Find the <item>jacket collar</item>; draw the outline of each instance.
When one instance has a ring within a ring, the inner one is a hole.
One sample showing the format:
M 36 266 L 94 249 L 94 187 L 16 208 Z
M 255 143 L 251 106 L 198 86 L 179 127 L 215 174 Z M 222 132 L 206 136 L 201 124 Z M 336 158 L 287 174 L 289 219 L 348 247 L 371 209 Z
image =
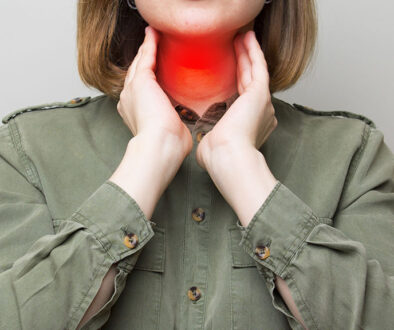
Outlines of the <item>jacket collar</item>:
M 275 110 L 275 115 L 278 121 L 278 125 L 259 150 L 265 157 L 268 165 L 276 178 L 284 181 L 289 173 L 289 170 L 298 150 L 303 126 L 298 124 L 296 113 L 292 109 L 291 105 L 271 95 L 271 99 Z M 229 108 L 239 95 L 237 93 L 222 101 L 214 103 L 208 107 L 201 117 L 192 109 L 178 102 L 168 94 L 168 96 L 178 114 L 183 122 L 185 123 L 192 133 L 201 130 L 206 132 L 211 130 Z
M 167 94 L 167 95 L 178 114 L 181 119 L 184 123 L 193 125 L 200 121 L 206 123 L 210 125 L 215 125 L 229 108 L 239 95 L 237 91 L 236 93 L 224 100 L 220 102 L 216 102 L 210 105 L 201 117 L 196 111 L 189 107 L 181 103 L 174 99 L 171 95 Z

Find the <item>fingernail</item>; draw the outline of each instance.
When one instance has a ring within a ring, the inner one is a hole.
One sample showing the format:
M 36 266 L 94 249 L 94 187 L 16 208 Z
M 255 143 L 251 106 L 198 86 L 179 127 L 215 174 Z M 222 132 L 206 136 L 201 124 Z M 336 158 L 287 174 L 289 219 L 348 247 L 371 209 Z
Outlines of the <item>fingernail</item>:
M 145 34 L 147 34 L 148 28 L 150 26 L 146 26 L 145 29 Z

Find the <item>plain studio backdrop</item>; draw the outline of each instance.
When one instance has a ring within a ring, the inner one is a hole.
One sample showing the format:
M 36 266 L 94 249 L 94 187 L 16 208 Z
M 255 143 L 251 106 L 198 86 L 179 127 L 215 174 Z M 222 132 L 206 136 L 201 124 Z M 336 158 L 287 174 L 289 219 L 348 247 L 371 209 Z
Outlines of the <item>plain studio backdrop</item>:
M 283 92 L 276 93 L 273 95 L 290 103 L 296 103 L 325 111 L 342 110 L 363 114 L 374 121 L 378 129 L 384 133 L 386 143 L 394 151 L 394 108 L 393 104 L 394 90 L 394 21 L 392 17 L 394 10 L 394 2 L 387 0 L 370 1 L 364 0 L 317 0 L 319 31 L 315 56 L 308 70 L 295 86 Z M 0 86 L 2 103 L 0 110 L 1 117 L 10 112 L 22 107 L 58 101 L 66 101 L 79 96 L 95 96 L 103 93 L 87 88 L 80 80 L 77 69 L 76 36 L 76 8 L 77 0 L 42 0 L 38 1 L 16 0 L 0 0 L 0 11 L 1 49 L 0 56 Z

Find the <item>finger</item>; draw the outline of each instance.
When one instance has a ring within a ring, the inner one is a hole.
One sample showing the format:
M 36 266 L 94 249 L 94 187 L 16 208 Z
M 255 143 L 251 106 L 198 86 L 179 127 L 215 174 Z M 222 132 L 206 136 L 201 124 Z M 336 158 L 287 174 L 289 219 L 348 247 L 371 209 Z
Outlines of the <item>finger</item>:
M 140 46 L 136 56 L 135 57 L 130 67 L 126 76 L 125 83 L 126 84 L 132 80 L 134 76 L 142 56 L 146 48 L 146 45 L 148 41 L 148 36 L 149 32 L 145 33 L 145 37 L 143 42 Z M 148 30 L 152 31 L 153 30 L 154 37 L 158 40 L 159 36 L 156 30 L 148 26 L 147 29 Z
M 146 33 L 144 42 L 142 46 L 142 51 L 141 58 L 137 66 L 136 71 L 143 70 L 147 69 L 153 71 L 155 70 L 156 62 L 157 47 L 159 39 L 159 35 L 157 31 L 153 28 L 151 26 L 147 26 L 145 32 Z
M 243 85 L 241 81 L 241 76 L 240 65 L 241 67 L 240 60 L 240 55 L 239 44 L 240 34 L 237 34 L 234 39 L 233 41 L 235 57 L 236 61 L 236 71 L 237 87 L 239 94 L 243 94 L 243 89 L 244 89 Z
M 241 34 L 236 37 L 234 41 L 234 45 L 237 62 L 237 78 L 238 82 L 240 82 L 242 89 L 245 89 L 247 85 L 251 82 L 252 78 L 251 73 L 251 63 L 249 59 L 249 56 L 246 50 L 242 40 L 245 34 Z
M 252 78 L 251 73 L 251 62 L 250 62 L 248 54 L 245 47 L 244 47 L 242 39 L 244 38 L 244 33 L 237 38 L 236 43 L 236 48 L 235 46 L 237 57 L 237 68 L 239 75 L 240 78 L 245 88 L 248 84 L 249 84 Z
M 247 32 L 244 40 L 244 44 L 247 50 L 252 66 L 252 79 L 260 81 L 267 83 L 268 73 L 267 68 L 267 64 L 262 50 L 256 38 L 253 30 Z
M 141 56 L 141 52 L 140 48 L 133 60 L 132 63 L 129 68 L 125 79 L 125 85 L 129 83 L 133 78 L 134 77 L 137 65 Z
M 140 46 L 139 47 L 138 51 L 133 60 L 132 63 L 129 68 L 125 79 L 125 85 L 129 83 L 134 77 L 136 70 L 137 67 L 143 51 L 143 46 L 146 40 L 146 33 L 145 36 L 144 40 Z

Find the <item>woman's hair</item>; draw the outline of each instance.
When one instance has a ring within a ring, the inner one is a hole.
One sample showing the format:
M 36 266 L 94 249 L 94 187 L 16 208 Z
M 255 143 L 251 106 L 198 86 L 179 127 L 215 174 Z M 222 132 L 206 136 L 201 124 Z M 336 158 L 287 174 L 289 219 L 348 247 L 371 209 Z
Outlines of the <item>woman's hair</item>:
M 144 29 L 148 24 L 136 10 L 131 10 L 128 6 L 126 0 L 79 0 L 77 11 L 77 33 L 78 69 L 82 80 L 87 86 L 91 86 L 113 98 L 118 99 L 123 86 L 127 70 L 144 39 Z M 270 76 L 270 89 L 271 93 L 286 89 L 295 84 L 310 62 L 314 52 L 317 35 L 317 19 L 314 0 L 273 0 L 270 4 L 265 6 L 255 19 L 254 30 L 265 56 Z

